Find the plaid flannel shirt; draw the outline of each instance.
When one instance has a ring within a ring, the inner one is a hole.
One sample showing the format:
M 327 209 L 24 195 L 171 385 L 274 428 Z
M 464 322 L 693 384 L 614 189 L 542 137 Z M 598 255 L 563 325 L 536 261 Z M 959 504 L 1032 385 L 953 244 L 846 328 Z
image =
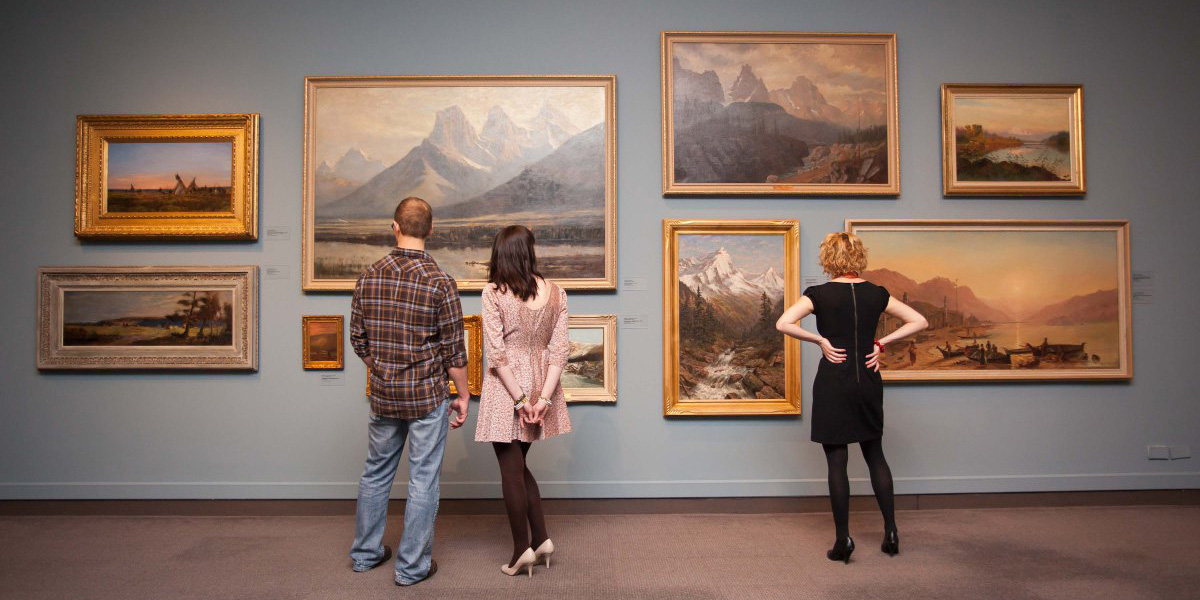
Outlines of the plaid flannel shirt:
M 392 252 L 372 265 L 359 277 L 353 294 L 350 336 L 354 352 L 361 357 L 372 357 L 374 364 L 369 374 L 371 408 L 373 413 L 383 417 L 415 419 L 428 414 L 450 395 L 447 368 L 466 366 L 462 311 L 455 281 L 424 251 L 396 248 Z

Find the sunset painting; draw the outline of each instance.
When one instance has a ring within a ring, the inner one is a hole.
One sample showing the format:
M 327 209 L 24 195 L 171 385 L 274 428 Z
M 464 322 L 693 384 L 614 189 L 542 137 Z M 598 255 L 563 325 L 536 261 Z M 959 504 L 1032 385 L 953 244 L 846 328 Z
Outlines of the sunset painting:
M 1039 379 L 1063 377 L 1102 378 L 1120 377 L 1129 372 L 1127 245 L 1124 224 L 1060 224 L 1045 222 L 1015 225 L 988 222 L 948 224 L 853 222 L 849 225 L 868 247 L 869 267 L 861 276 L 881 286 L 925 316 L 931 326 L 912 339 L 891 344 L 882 362 L 885 376 L 903 379 Z M 876 336 L 887 335 L 901 325 L 897 319 L 883 315 Z
M 63 291 L 62 346 L 227 346 L 232 344 L 233 305 L 231 292 L 199 289 L 183 291 Z
M 305 180 L 305 289 L 351 290 L 358 274 L 393 248 L 392 213 L 399 201 L 408 196 L 420 197 L 432 205 L 436 224 L 426 247 L 435 260 L 465 290 L 479 290 L 485 283 L 492 239 L 499 228 L 516 222 L 528 226 L 537 238 L 541 273 L 570 289 L 615 287 L 615 143 L 612 119 L 614 109 L 613 77 L 546 76 L 523 78 L 479 78 L 477 83 L 461 78 L 309 78 Z
M 107 171 L 106 212 L 111 213 L 172 212 L 227 212 L 232 210 L 233 142 L 120 142 L 110 141 L 107 145 Z
M 898 194 L 898 158 L 896 133 L 895 40 L 890 34 L 845 35 L 817 34 L 712 34 L 670 32 L 664 33 L 664 85 L 667 108 L 667 193 L 727 191 L 753 193 L 859 193 Z

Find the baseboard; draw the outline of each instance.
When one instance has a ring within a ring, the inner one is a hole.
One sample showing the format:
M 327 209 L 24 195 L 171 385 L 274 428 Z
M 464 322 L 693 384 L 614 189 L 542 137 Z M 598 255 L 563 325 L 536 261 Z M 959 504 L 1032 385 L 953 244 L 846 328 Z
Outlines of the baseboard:
M 358 482 L 0 482 L 0 500 L 76 499 L 81 500 L 121 499 L 346 499 L 356 497 Z M 897 495 L 956 494 L 1122 490 L 1200 489 L 1200 472 L 1177 472 L 1173 473 L 1135 473 L 896 477 Z M 805 479 L 733 480 L 539 481 L 544 497 L 570 499 L 628 498 L 718 498 L 823 496 L 826 492 L 825 478 Z M 449 499 L 485 499 L 500 497 L 500 486 L 498 481 L 442 482 L 442 497 Z M 851 480 L 852 494 L 870 494 L 869 480 L 860 478 Z M 394 486 L 393 497 L 404 498 L 405 490 L 403 484 Z

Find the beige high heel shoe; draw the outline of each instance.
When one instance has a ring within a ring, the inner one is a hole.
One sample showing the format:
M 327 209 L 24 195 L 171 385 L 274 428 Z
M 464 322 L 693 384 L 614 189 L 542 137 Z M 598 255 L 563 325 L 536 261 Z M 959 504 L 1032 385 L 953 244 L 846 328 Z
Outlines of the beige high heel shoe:
M 547 539 L 534 551 L 535 555 L 535 563 L 540 562 L 543 557 L 545 558 L 545 565 L 548 570 L 550 567 L 550 557 L 556 551 L 553 542 L 549 539 Z
M 514 565 L 510 568 L 507 564 L 501 565 L 502 572 L 510 576 L 516 576 L 523 568 L 527 568 L 529 577 L 532 577 L 534 564 L 537 562 L 537 556 L 532 548 L 528 548 L 518 559 Z

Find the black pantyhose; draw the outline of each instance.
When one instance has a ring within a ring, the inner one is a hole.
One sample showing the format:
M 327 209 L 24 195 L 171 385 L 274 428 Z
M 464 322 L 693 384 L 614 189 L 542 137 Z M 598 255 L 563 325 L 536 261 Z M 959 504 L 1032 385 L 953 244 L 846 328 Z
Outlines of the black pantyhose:
M 845 444 L 823 444 L 828 466 L 828 484 L 837 540 L 843 540 L 848 536 L 849 484 L 847 473 L 848 450 Z M 884 520 L 885 532 L 896 531 L 894 512 L 894 491 L 892 475 L 883 453 L 881 439 L 860 442 L 860 447 L 869 470 L 873 490 Z
M 500 469 L 503 496 L 513 538 L 513 555 L 508 564 L 512 567 L 528 547 L 536 548 L 548 539 L 539 488 L 533 475 L 526 466 L 526 460 L 531 444 L 527 442 L 517 442 L 505 443 L 493 442 L 493 447 L 497 457 Z

